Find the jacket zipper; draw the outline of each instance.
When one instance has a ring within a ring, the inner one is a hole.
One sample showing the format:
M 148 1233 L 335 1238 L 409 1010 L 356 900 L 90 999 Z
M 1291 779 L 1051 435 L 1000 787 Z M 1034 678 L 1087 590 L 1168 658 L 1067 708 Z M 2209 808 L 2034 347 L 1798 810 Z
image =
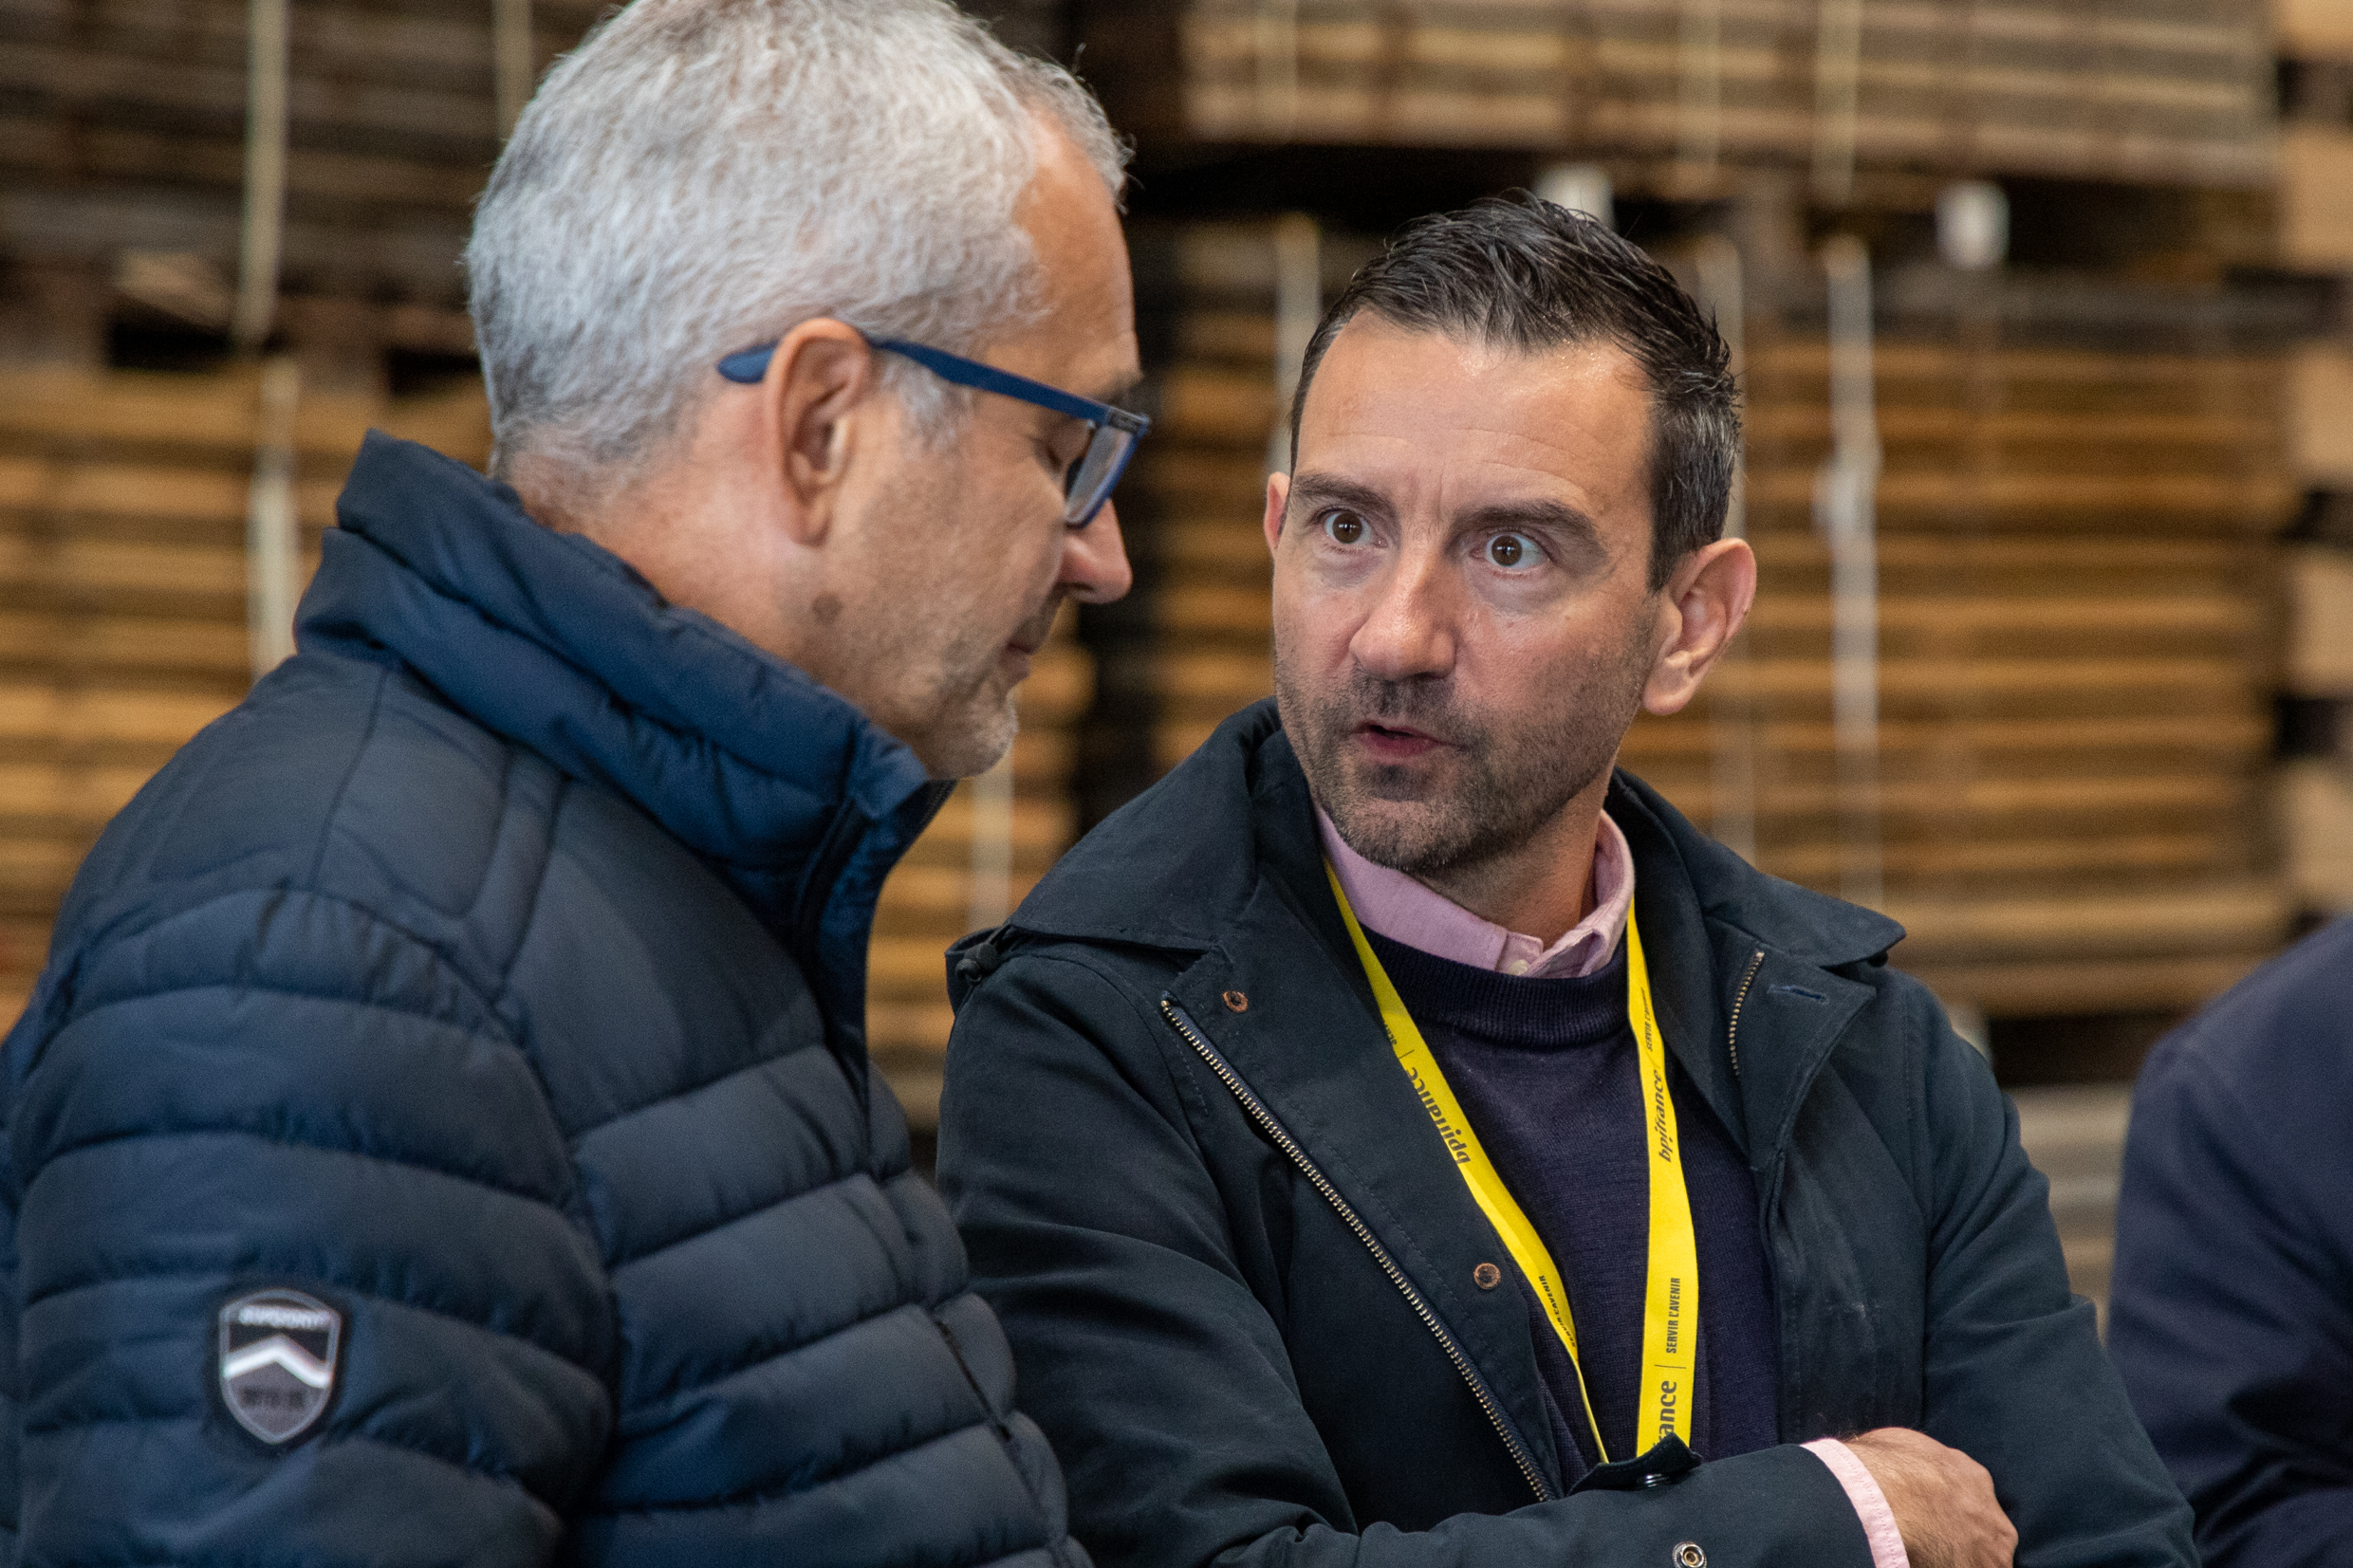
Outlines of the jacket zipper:
M 1337 1189 L 1176 1005 L 1164 995 L 1159 1004 L 1165 1017 L 1274 1144 L 1290 1159 L 1363 1245 L 1434 1337 L 1468 1386 L 1539 1502 L 1552 1501 L 1552 1494 L 1531 1457 L 1504 1416 L 1491 1390 L 1445 1325 Z
M 1742 981 L 1731 1014 L 1728 1034 L 1728 1045 L 1732 1071 L 1738 1079 L 1737 1029 L 1740 1012 L 1752 983 L 1766 955 L 1764 950 L 1756 950 Z

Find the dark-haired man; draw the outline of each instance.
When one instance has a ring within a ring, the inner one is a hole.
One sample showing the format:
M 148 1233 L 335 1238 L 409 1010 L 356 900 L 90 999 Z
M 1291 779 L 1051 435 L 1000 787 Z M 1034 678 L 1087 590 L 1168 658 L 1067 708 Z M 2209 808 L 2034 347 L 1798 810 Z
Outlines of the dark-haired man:
M 1738 439 L 1735 394 L 1716 333 L 1660 268 L 1595 223 L 1523 199 L 1421 221 L 1352 282 L 1312 340 L 1294 418 L 1293 473 L 1269 484 L 1278 699 L 1234 716 L 1189 762 L 1084 840 L 1002 930 L 960 949 L 940 1164 L 976 1273 L 1013 1338 L 1028 1403 L 1066 1462 L 1076 1531 L 1110 1564 L 1769 1564 L 1822 1568 L 2191 1563 L 2186 1517 L 2068 1288 L 2044 1193 L 1991 1076 L 1920 986 L 1884 968 L 1894 923 L 1755 873 L 1612 763 L 1636 711 L 1681 708 L 1743 618 L 1754 588 L 1749 547 L 1718 538 Z

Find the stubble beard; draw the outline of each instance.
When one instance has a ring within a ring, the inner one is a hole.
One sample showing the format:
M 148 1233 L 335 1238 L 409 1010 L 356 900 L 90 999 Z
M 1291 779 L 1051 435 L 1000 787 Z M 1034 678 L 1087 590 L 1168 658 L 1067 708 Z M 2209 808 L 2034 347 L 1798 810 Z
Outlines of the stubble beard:
M 920 660 L 917 704 L 926 715 L 920 750 L 935 779 L 966 778 L 986 772 L 1004 757 L 1016 740 L 1019 725 L 1015 700 L 1020 683 L 1005 680 L 1000 662 L 1009 640 L 1042 643 L 1061 604 L 1059 594 L 1013 631 L 1010 638 L 969 626 L 959 628 L 939 641 L 931 641 L 919 624 L 910 629 L 896 654 L 901 668 Z
M 1589 670 L 1541 709 L 1536 722 L 1509 731 L 1457 701 L 1451 681 L 1437 677 L 1384 682 L 1355 670 L 1335 689 L 1303 679 L 1276 645 L 1275 676 L 1279 712 L 1318 803 L 1351 849 L 1367 859 L 1426 881 L 1474 868 L 1513 854 L 1611 767 L 1624 732 L 1639 711 L 1650 664 L 1648 625 L 1609 664 Z M 1349 737 L 1365 721 L 1412 728 L 1449 741 L 1440 765 L 1380 765 L 1359 754 Z

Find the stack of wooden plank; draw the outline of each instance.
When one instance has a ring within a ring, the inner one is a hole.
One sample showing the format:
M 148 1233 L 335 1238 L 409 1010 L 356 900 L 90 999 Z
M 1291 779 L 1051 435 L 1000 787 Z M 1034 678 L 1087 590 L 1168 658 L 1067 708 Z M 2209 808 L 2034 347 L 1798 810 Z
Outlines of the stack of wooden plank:
M 235 275 L 247 120 L 247 8 L 242 0 L 0 0 L 0 249 L 22 260 L 112 268 L 123 251 L 196 258 L 223 278 Z M 463 303 L 459 259 L 473 201 L 499 149 L 490 5 L 473 0 L 314 0 L 291 9 L 284 279 L 288 292 L 399 299 L 448 306 Z M 602 9 L 602 0 L 533 0 L 535 69 L 573 44 Z
M 2269 179 L 2272 97 L 2264 17 L 2242 0 L 2026 0 L 1999 7 L 1911 4 L 1895 0 L 1102 0 L 1083 9 L 1079 32 L 1121 125 L 1149 137 L 1224 142 L 1285 141 L 1581 150 L 1640 157 L 1804 161 L 1826 155 L 1872 165 L 2250 187 Z
M 1155 557 L 1156 580 L 1146 589 L 1154 633 L 1150 654 L 1154 766 L 1163 771 L 1191 752 L 1229 713 L 1272 690 L 1268 601 L 1270 564 L 1261 527 L 1272 434 L 1287 418 L 1276 365 L 1279 250 L 1272 222 L 1248 221 L 1133 227 L 1142 312 L 1174 329 L 1164 363 L 1150 368 L 1157 422 L 1122 487 Z M 1326 298 L 1378 248 L 1363 236 L 1325 233 L 1317 242 L 1317 278 Z
M 2280 134 L 2279 180 L 2280 254 L 2287 266 L 2321 272 L 2353 271 L 2353 0 L 2275 0 L 2274 37 L 2279 55 L 2285 116 Z
M 249 489 L 261 431 L 260 371 L 183 376 L 26 369 L 0 371 L 0 1011 L 12 1016 L 43 962 L 55 905 L 99 830 L 177 747 L 241 697 L 251 676 L 246 543 Z M 399 407 L 332 393 L 303 398 L 294 422 L 297 506 L 307 565 L 352 453 L 370 424 L 387 426 L 478 462 L 488 451 L 480 396 L 462 392 Z
M 1873 819 L 1889 909 L 1913 931 L 1899 958 L 1951 997 L 2000 1015 L 2182 1006 L 2212 993 L 2276 946 L 2288 914 L 2260 831 L 2270 733 L 2271 534 L 2293 506 L 2278 457 L 2280 361 L 2265 355 L 2035 345 L 1965 332 L 1883 341 L 1875 358 L 1885 468 L 1878 494 L 1881 595 L 1878 787 L 1864 800 L 1841 789 L 1831 712 L 1828 559 L 1810 521 L 1816 472 L 1828 450 L 1827 352 L 1817 328 L 1766 325 L 1750 333 L 1748 520 L 1764 572 L 1760 601 L 1733 658 L 1686 714 L 1637 722 L 1623 758 L 1703 824 L 1752 820 L 1758 863 L 1776 874 L 1838 892 L 1852 821 Z M 1153 607 L 1158 632 L 1157 757 L 1172 766 L 1228 712 L 1269 690 L 1267 553 L 1259 525 L 1268 430 L 1276 414 L 1268 294 L 1249 287 L 1271 249 L 1265 226 L 1214 225 L 1139 242 L 1175 249 L 1187 288 L 1155 434 L 1131 482 L 1150 494 L 1163 558 Z M 1733 801 L 1725 780 L 1754 781 Z
M 2353 542 L 2342 527 L 2313 526 L 2287 557 L 2288 633 L 2283 673 L 2288 710 L 2299 714 L 2281 770 L 2281 816 L 2288 864 L 2298 899 L 2307 914 L 2353 913 Z M 2280 258 L 2289 267 L 2338 277 L 2341 291 L 2353 272 L 2353 0 L 2278 0 L 2275 21 L 2285 103 L 2278 207 Z M 2301 345 L 2289 383 L 2289 459 L 2294 477 L 2311 494 L 2307 514 L 2317 520 L 2342 508 L 2353 492 L 2353 340 L 2341 322 L 2336 332 Z
M 1947 994 L 1995 1015 L 2187 1006 L 2227 983 L 2277 945 L 2288 913 L 2260 833 L 2270 653 L 2270 538 L 2293 505 L 2278 458 L 2277 360 L 2264 355 L 2020 344 L 1969 329 L 1948 338 L 1882 341 L 1874 362 L 1885 466 L 1878 492 L 1881 603 L 1877 817 L 1888 907 L 1912 931 L 1899 960 Z M 1802 330 L 1751 337 L 1749 513 L 1765 580 L 1747 651 L 1695 722 L 1739 723 L 1754 733 L 1759 858 L 1779 874 L 1835 888 L 1843 814 L 1828 730 L 1826 554 L 1809 527 L 1815 468 L 1827 451 L 1826 349 Z
M 2317 916 L 2353 913 L 2353 739 L 2344 717 L 2353 707 L 2353 552 L 2344 541 L 2315 541 L 2295 545 L 2287 554 L 2287 635 L 2281 679 L 2292 708 L 2326 714 L 2298 754 L 2283 759 L 2280 773 L 2280 814 L 2290 882 L 2303 910 Z

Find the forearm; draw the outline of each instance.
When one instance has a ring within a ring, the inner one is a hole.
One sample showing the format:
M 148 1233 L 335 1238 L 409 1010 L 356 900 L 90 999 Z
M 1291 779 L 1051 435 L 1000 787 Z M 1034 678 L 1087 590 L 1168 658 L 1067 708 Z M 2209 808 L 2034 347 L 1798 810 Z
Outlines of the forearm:
M 1792 1445 L 1707 1464 L 1667 1485 L 1641 1491 L 1588 1491 L 1505 1515 L 1457 1515 L 1422 1531 L 1405 1531 L 1379 1522 L 1353 1533 L 1318 1522 L 1268 1530 L 1239 1546 L 1206 1554 L 1171 1543 L 1172 1549 L 1102 1554 L 1104 1559 L 1171 1568 L 1477 1568 L 1507 1563 L 1594 1568 L 1676 1563 L 1684 1545 L 1696 1547 L 1710 1568 L 1872 1568 L 1872 1553 L 1843 1488 L 1816 1457 Z M 1270 1506 L 1263 1498 L 1232 1503 L 1235 1515 Z

